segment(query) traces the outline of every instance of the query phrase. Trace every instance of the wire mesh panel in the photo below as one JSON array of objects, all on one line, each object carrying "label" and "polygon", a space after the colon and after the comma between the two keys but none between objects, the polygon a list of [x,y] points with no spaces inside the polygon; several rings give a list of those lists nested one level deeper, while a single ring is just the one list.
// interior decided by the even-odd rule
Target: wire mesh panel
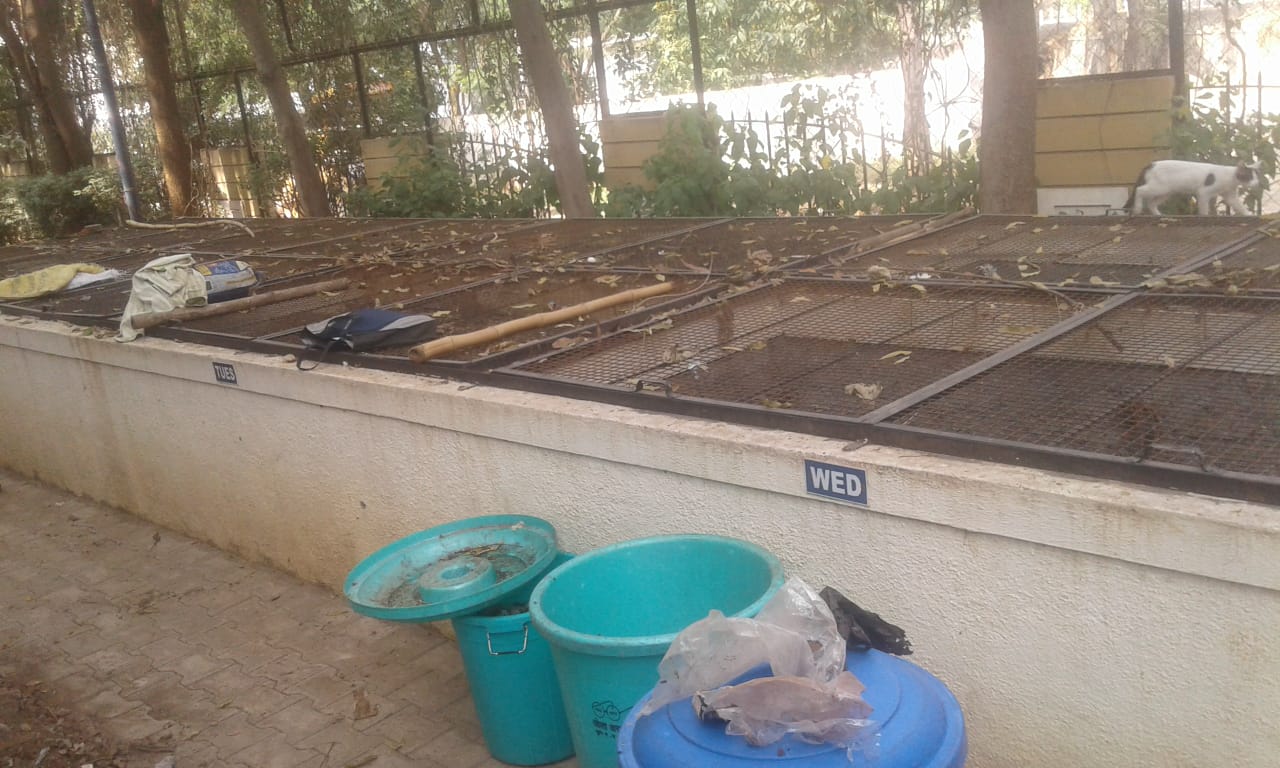
[{"label": "wire mesh panel", "polygon": [[367,220],[365,229],[334,239],[323,239],[286,246],[289,253],[358,259],[362,258],[393,259],[404,253],[424,247],[531,226],[531,222],[524,220],[474,220],[441,219],[422,221]]},{"label": "wire mesh panel", "polygon": [[374,220],[329,218],[325,219],[255,219],[243,221],[253,234],[239,230],[232,234],[190,249],[196,252],[223,255],[244,255],[279,250],[286,250],[315,241],[357,234],[364,231],[382,228],[389,225]]},{"label": "wire mesh panel", "polygon": [[605,385],[629,387],[660,385],[678,395],[844,416],[859,416],[1073,315],[1077,306],[1040,292],[955,288],[879,290],[868,284],[794,280],[722,299],[672,316],[653,325],[518,366],[518,370]]},{"label": "wire mesh panel", "polygon": [[1274,292],[1280,291],[1280,241],[1273,235],[1245,243],[1208,264],[1192,269],[1181,269],[1182,273],[1146,283],[1154,290],[1165,292],[1206,292],[1228,295],[1241,293]]},{"label": "wire mesh panel", "polygon": [[0,249],[0,280],[58,264],[85,260],[73,249],[64,245],[38,244],[8,246]]},{"label": "wire mesh panel", "polygon": [[1049,218],[984,216],[890,247],[862,254],[822,270],[825,274],[858,275],[875,265],[911,272],[925,272],[943,277],[1037,281],[1065,285],[1138,285],[1147,278],[1252,234],[1257,221],[1219,217],[1184,217],[1176,218],[1056,217]]},{"label": "wire mesh panel", "polygon": [[1280,474],[1280,333],[1280,301],[1239,298],[1146,296],[1136,299],[1027,354],[1018,356],[889,419],[897,424],[1124,457],[1274,476]]},{"label": "wire mesh panel", "polygon": [[907,221],[928,219],[927,216],[805,217],[762,219],[738,219],[697,229],[650,243],[616,250],[597,256],[596,263],[612,267],[661,271],[711,272],[730,275],[789,265],[807,257],[820,255],[889,230]]},{"label": "wire mesh panel", "polygon": [[326,280],[344,277],[350,279],[350,285],[344,289],[262,306],[244,312],[185,323],[186,327],[253,338],[281,334],[344,312],[365,308],[400,309],[412,301],[465,284],[491,278],[496,272],[492,267],[463,265],[445,269],[434,267],[379,263],[345,267],[314,278]]},{"label": "wire mesh panel", "polygon": [[[654,276],[634,273],[598,274],[582,272],[523,273],[517,281],[507,277],[438,294],[404,306],[406,312],[429,314],[437,319],[439,333],[443,335],[468,333],[512,320],[593,300],[618,292],[655,284]],[[664,305],[702,291],[715,289],[700,278],[673,276],[665,281],[673,286],[672,293],[599,311],[589,316],[581,316],[554,326],[529,330],[490,344],[458,350],[445,359],[453,361],[474,361],[546,339],[562,336],[556,343],[557,347],[569,348],[589,342],[599,334],[601,325],[633,313],[659,313]],[[380,355],[407,357],[408,347],[380,350]],[[297,342],[301,339],[294,334],[285,334],[280,340]]]},{"label": "wire mesh panel", "polygon": [[[135,254],[131,257],[122,257],[104,265],[120,269],[127,273],[122,279],[91,285],[81,289],[61,292],[22,303],[23,306],[38,308],[42,311],[63,315],[91,317],[110,317],[122,313],[128,301],[132,285],[128,272],[142,266],[155,256]],[[317,274],[332,266],[332,261],[322,262],[307,259],[275,258],[268,256],[244,256],[237,259],[249,265],[258,276],[260,289],[269,289],[283,283],[294,284],[298,278]],[[197,260],[197,264],[208,264],[215,260]]]},{"label": "wire mesh panel", "polygon": [[510,267],[566,264],[580,257],[621,246],[684,230],[704,222],[687,219],[577,219],[553,221],[541,226],[476,238],[441,246],[415,248],[398,255],[402,258],[416,259],[439,264],[458,263],[473,260],[483,260]]}]

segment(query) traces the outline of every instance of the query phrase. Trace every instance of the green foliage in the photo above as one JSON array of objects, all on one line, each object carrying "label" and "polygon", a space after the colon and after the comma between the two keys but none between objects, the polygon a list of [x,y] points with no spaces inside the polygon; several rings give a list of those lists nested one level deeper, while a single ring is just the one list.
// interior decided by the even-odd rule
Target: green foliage
[{"label": "green foliage", "polygon": [[[530,154],[508,146],[483,144],[483,157],[468,163],[463,151],[465,137],[444,135],[436,137],[436,145],[425,155],[403,159],[391,177],[382,179],[376,188],[365,186],[354,190],[344,197],[348,212],[356,216],[425,218],[458,217],[527,218],[546,217],[559,206],[559,197],[552,168],[546,158],[546,151]],[[598,205],[604,200],[603,177],[599,143],[584,135],[580,139],[589,184]]]},{"label": "green foliage", "polygon": [[[1175,110],[1171,137],[1172,157],[1227,165],[1260,161],[1264,184],[1277,173],[1277,146],[1280,142],[1280,115],[1252,113],[1246,118],[1236,117],[1241,113],[1235,102],[1237,90],[1224,87],[1216,93],[1204,90],[1188,107]],[[1162,210],[1171,213],[1191,213],[1196,210],[1187,200],[1162,206]],[[1260,195],[1260,190],[1249,191],[1244,203],[1253,210]]]},{"label": "green foliage", "polygon": [[978,177],[977,160],[972,141],[967,138],[944,162],[913,176],[902,163],[878,169],[881,182],[874,187],[862,176],[863,160],[856,155],[839,160],[829,137],[834,130],[854,130],[857,118],[846,114],[843,123],[833,96],[824,90],[798,87],[783,101],[784,119],[789,128],[787,139],[769,155],[755,131],[726,122],[710,107],[675,106],[668,111],[667,132],[656,153],[643,167],[652,189],[630,186],[609,191],[606,216],[749,216],[927,212],[953,211],[975,202]]},{"label": "green foliage", "polygon": [[[14,200],[26,221],[16,228],[25,233],[41,237],[56,237],[76,232],[88,225],[110,223],[113,219],[121,200],[119,183],[112,171],[82,168],[63,175],[52,174],[15,180],[8,185],[4,198]],[[16,212],[6,204],[2,218],[12,220]]]},{"label": "green foliage", "polygon": [[346,199],[349,214],[360,216],[411,218],[436,218],[462,216],[472,205],[470,190],[457,166],[446,153],[432,152],[423,157],[400,165],[395,176],[383,179],[377,188],[365,187],[351,192]]}]

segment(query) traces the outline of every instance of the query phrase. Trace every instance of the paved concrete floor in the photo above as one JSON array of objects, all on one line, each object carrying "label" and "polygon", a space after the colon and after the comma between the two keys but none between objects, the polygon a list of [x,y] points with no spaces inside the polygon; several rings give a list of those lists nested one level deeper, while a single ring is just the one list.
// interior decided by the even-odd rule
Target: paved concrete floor
[{"label": "paved concrete floor", "polygon": [[177,767],[246,766],[253,768],[342,768],[353,765],[464,768],[501,765],[485,751],[456,646],[430,627],[391,624],[357,616],[334,593],[265,567],[248,564],[224,552],[120,512],[0,471],[0,646],[7,657],[35,670],[60,704],[89,718],[120,742],[146,743],[175,755]]}]

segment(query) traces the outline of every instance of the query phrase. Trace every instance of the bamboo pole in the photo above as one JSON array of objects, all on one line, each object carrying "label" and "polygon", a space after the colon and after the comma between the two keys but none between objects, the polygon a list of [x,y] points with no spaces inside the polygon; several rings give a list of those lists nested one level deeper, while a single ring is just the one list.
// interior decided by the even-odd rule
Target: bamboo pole
[{"label": "bamboo pole", "polygon": [[454,351],[497,341],[522,332],[553,325],[632,301],[638,301],[670,292],[673,288],[672,283],[660,283],[654,285],[625,291],[557,310],[532,315],[468,333],[443,337],[409,349],[409,356],[414,362],[423,363]]},{"label": "bamboo pole", "polygon": [[133,328],[141,330],[164,324],[209,318],[308,296],[325,291],[335,291],[347,288],[351,282],[347,277],[263,293],[243,298],[200,307],[178,309],[166,312],[143,313],[135,316],[132,321]]}]

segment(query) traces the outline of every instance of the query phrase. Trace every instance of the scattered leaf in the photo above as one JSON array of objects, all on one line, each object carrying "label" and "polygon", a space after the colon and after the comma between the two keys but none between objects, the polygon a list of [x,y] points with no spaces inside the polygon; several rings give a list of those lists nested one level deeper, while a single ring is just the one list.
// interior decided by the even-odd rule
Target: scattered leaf
[{"label": "scattered leaf", "polygon": [[581,339],[577,337],[566,337],[555,340],[551,345],[551,347],[556,350],[568,348],[580,343]]},{"label": "scattered leaf", "polygon": [[808,302],[812,300],[809,297],[801,295],[791,298],[790,303]]},{"label": "scattered leaf", "polygon": [[881,281],[886,281],[892,278],[892,273],[890,269],[880,265],[873,265],[867,268],[867,273],[870,278]]},{"label": "scattered leaf", "polygon": [[1016,228],[1025,224],[1025,221],[1014,221],[1007,225],[1004,229],[1007,230],[1012,230]]},{"label": "scattered leaf", "polygon": [[657,281],[661,282],[665,282],[667,279],[666,275],[661,274],[657,274],[654,276]]},{"label": "scattered leaf", "polygon": [[753,351],[759,351],[763,350],[767,347],[767,343],[764,341],[756,341],[747,345],[747,349]]},{"label": "scattered leaf", "polygon": [[924,285],[916,284],[912,284],[911,288],[921,293],[924,294],[928,291]]},{"label": "scattered leaf", "polygon": [[1178,365],[1174,357],[1168,354],[1166,354],[1161,356],[1161,361],[1169,368],[1174,368]]},{"label": "scattered leaf", "polygon": [[448,316],[452,313],[448,310],[439,310],[431,313],[431,317],[436,318],[440,318]]},{"label": "scattered leaf", "polygon": [[1035,253],[1035,254],[1040,255],[1044,253],[1044,249],[1043,246],[1041,246],[1036,248]]},{"label": "scattered leaf", "polygon": [[1105,287],[1113,287],[1121,284],[1118,282],[1105,280],[1096,275],[1094,275],[1089,278],[1089,284],[1094,286]]},{"label": "scattered leaf", "polygon": [[878,359],[882,361],[884,360],[895,359],[895,362],[902,360],[904,360],[913,353],[909,350],[897,350],[884,355]]},{"label": "scattered leaf", "polygon": [[720,348],[724,351],[732,353],[736,353],[744,351],[745,347],[733,346],[723,346]]},{"label": "scattered leaf", "polygon": [[409,292],[410,289],[407,287],[398,287],[394,289],[395,291],[401,293],[405,293]]},{"label": "scattered leaf", "polygon": [[1044,231],[1043,228],[1039,227],[1035,227],[1030,231],[1034,234],[1038,234]]},{"label": "scattered leaf", "polygon": [[882,287],[882,283],[876,283],[872,285],[872,293],[878,293]]},{"label": "scattered leaf", "polygon": [[854,383],[844,386],[844,392],[849,395],[855,395],[864,400],[871,401],[879,397],[883,390],[882,384],[874,383]]},{"label": "scattered leaf", "polygon": [[545,276],[538,279],[537,283],[538,285],[542,285],[546,283],[549,279],[549,278]]},{"label": "scattered leaf", "polygon": [[1115,224],[1117,225],[1110,226],[1108,229],[1113,232],[1118,232],[1123,229],[1123,225],[1119,224]]},{"label": "scattered leaf", "polygon": [[787,402],[779,401],[767,398],[762,398],[760,403],[764,406],[771,409],[786,408],[791,406],[791,403]]},{"label": "scattered leaf", "polygon": [[536,307],[537,305],[533,303],[528,303],[512,306],[511,309],[516,310],[528,309]]},{"label": "scattered leaf", "polygon": [[930,251],[926,250],[914,249],[906,251],[906,255],[911,256],[929,256],[931,255]]},{"label": "scattered leaf", "polygon": [[595,278],[595,282],[605,284],[614,288],[621,279],[621,275],[602,275]]},{"label": "scattered leaf", "polygon": [[1114,243],[1119,243],[1123,240],[1122,236],[1118,235],[1112,239],[1113,244]]},{"label": "scattered leaf", "polygon": [[1240,288],[1235,284],[1230,284],[1226,287],[1225,291],[1227,295],[1238,295]]},{"label": "scattered leaf", "polygon": [[378,714],[379,710],[378,706],[370,702],[364,689],[361,689],[353,692],[354,706],[353,720],[357,721],[374,717]]}]

